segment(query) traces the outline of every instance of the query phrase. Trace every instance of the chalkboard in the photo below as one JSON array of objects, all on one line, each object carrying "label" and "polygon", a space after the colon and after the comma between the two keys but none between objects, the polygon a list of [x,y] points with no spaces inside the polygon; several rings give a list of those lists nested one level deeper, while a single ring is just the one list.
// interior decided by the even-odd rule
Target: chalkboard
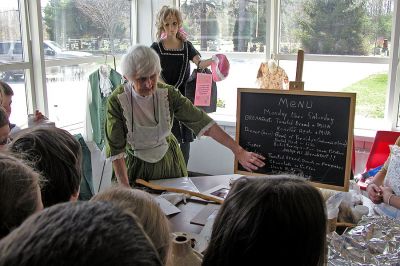
[{"label": "chalkboard", "polygon": [[236,140],[244,149],[261,154],[266,158],[266,165],[253,173],[248,172],[235,160],[235,173],[250,175],[255,174],[272,174],[287,173],[299,175],[311,181],[315,186],[337,190],[348,191],[351,169],[351,156],[353,141],[353,132],[356,94],[352,93],[301,91],[246,89],[238,88],[238,95]]}]

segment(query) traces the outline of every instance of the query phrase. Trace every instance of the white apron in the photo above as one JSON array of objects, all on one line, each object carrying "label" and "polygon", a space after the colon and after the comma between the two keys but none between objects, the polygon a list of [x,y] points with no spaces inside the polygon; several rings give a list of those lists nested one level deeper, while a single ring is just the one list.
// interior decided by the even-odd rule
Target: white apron
[{"label": "white apron", "polygon": [[159,161],[163,158],[169,147],[166,138],[171,134],[170,117],[168,97],[168,93],[167,90],[162,90],[156,89],[156,90],[153,96],[155,105],[155,120],[159,122],[154,126],[142,126],[137,123],[137,117],[135,120],[135,114],[133,111],[133,104],[139,104],[132,95],[132,86],[128,83],[124,85],[124,92],[118,96],[122,107],[124,116],[126,120],[126,125],[128,130],[127,137],[127,141],[133,149],[135,156],[144,161],[151,163],[155,163]]}]

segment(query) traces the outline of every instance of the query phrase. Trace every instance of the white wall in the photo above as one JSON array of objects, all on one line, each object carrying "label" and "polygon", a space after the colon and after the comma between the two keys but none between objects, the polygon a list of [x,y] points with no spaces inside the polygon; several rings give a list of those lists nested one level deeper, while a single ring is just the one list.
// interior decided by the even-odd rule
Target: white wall
[{"label": "white wall", "polygon": [[[214,175],[230,174],[234,173],[234,157],[233,153],[229,149],[213,140],[212,138],[203,136],[191,143],[191,148],[188,166],[188,171]],[[235,126],[229,125],[234,123],[227,122],[228,126],[223,124],[221,126],[234,140],[235,136]]]},{"label": "white wall", "polygon": [[202,137],[201,139],[197,139],[191,143],[191,149],[188,167],[189,171],[207,174],[214,175],[230,174],[234,172],[234,157],[232,152],[227,148],[221,145],[211,138],[209,137]]}]

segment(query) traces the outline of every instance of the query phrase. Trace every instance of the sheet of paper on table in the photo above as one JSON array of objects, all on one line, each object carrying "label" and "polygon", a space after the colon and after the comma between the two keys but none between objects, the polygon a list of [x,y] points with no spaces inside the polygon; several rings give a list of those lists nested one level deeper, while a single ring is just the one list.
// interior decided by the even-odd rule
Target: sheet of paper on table
[{"label": "sheet of paper on table", "polygon": [[158,196],[154,198],[155,199],[159,205],[161,209],[166,216],[181,212],[181,210],[167,200],[162,197]]},{"label": "sheet of paper on table", "polygon": [[214,209],[212,213],[210,214],[206,220],[205,224],[199,235],[206,241],[206,246],[208,246],[211,237],[213,224],[215,220],[215,218],[218,212],[219,208],[218,209]]},{"label": "sheet of paper on table", "polygon": [[220,209],[221,205],[212,204],[208,204],[202,208],[190,222],[192,224],[202,225],[204,226],[207,222],[210,217],[210,216],[215,215],[218,211]]}]

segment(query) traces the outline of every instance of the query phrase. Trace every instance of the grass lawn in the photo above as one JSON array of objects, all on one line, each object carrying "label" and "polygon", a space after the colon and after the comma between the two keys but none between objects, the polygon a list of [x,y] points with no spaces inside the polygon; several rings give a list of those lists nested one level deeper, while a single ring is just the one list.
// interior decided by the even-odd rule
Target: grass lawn
[{"label": "grass lawn", "polygon": [[384,114],[385,104],[385,100],[387,89],[388,79],[388,75],[384,73],[380,74],[374,74],[347,87],[342,90],[344,92],[353,92],[357,93],[356,98],[356,114],[364,117],[373,118],[383,118]]}]

